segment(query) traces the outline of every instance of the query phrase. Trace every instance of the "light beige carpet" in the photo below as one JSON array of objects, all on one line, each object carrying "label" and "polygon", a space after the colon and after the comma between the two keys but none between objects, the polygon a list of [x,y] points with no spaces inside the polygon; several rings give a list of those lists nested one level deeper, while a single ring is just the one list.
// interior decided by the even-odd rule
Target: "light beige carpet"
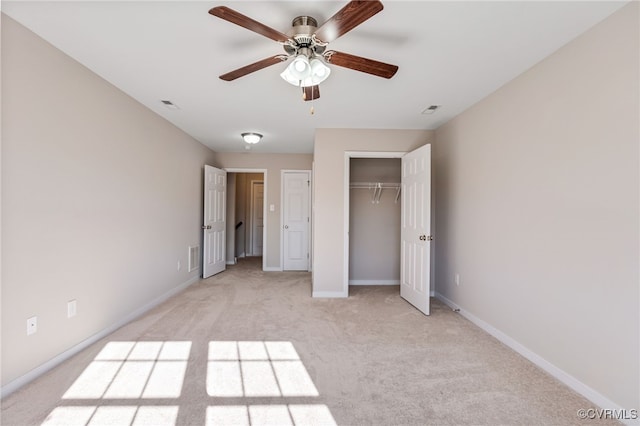
[{"label": "light beige carpet", "polygon": [[351,287],[349,299],[311,299],[310,274],[294,272],[261,272],[258,259],[244,261],[211,278],[203,280],[79,354],[2,401],[2,424],[8,426],[51,424],[161,424],[194,425],[243,423],[264,424],[413,425],[541,425],[606,424],[602,421],[578,419],[577,410],[596,407],[436,300],[432,301],[432,316],[426,317],[400,298],[398,286]]}]

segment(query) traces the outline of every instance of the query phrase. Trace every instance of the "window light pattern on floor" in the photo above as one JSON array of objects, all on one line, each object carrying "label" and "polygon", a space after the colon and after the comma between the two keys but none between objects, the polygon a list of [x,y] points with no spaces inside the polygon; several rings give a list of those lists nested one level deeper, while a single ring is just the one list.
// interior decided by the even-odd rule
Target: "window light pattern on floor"
[{"label": "window light pattern on floor", "polygon": [[98,407],[94,406],[67,406],[55,408],[43,424],[47,426],[89,426],[122,425],[141,426],[145,425],[152,426],[175,426],[178,414],[179,406],[102,406]]},{"label": "window light pattern on floor", "polygon": [[[70,405],[55,408],[44,421],[43,426],[85,426],[128,425],[176,426],[179,419],[180,400],[192,344],[188,341],[114,341],[107,344],[69,388],[61,398]],[[216,401],[230,397],[239,398],[248,397],[318,397],[319,393],[291,342],[233,341],[213,341],[208,343],[208,355],[206,369],[206,393]],[[222,425],[244,425],[249,426],[272,425],[336,425],[328,407],[322,404],[285,404],[258,404],[238,405],[235,399],[236,405],[213,405],[206,407],[205,426]]]},{"label": "window light pattern on floor", "polygon": [[249,426],[277,425],[282,426],[294,425],[299,426],[301,425],[332,426],[336,424],[327,406],[319,404],[305,405],[261,405],[239,406],[220,406],[208,407],[206,417],[206,426],[222,425]]},{"label": "window light pattern on floor", "polygon": [[209,396],[216,397],[291,397],[304,396],[315,397],[320,396],[291,342],[229,341],[214,341],[209,343],[209,356],[207,380],[207,392]]},{"label": "window light pattern on floor", "polygon": [[141,341],[139,342],[109,342],[63,396],[63,399],[139,399],[176,398],[180,397],[192,342],[177,342]]}]

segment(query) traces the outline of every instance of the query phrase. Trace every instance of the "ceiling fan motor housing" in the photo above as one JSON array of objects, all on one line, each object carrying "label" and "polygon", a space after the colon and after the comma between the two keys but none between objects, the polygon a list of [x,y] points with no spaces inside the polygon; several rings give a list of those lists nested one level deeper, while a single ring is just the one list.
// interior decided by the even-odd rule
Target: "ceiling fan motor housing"
[{"label": "ceiling fan motor housing", "polygon": [[307,16],[298,16],[292,20],[292,27],[288,34],[295,43],[295,47],[288,44],[284,44],[285,51],[290,55],[295,54],[302,49],[309,49],[305,52],[312,52],[319,55],[323,53],[325,49],[325,45],[317,42],[313,36],[317,29],[318,23],[313,17]]}]

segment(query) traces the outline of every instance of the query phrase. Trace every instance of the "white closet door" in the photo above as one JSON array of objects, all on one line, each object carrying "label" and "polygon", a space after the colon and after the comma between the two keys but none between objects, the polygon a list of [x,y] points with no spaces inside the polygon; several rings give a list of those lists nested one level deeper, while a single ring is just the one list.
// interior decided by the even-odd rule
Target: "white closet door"
[{"label": "white closet door", "polygon": [[401,196],[402,200],[401,225],[401,296],[425,314],[429,316],[430,306],[430,246],[431,242],[430,227],[430,169],[431,145],[425,145],[403,156],[402,161],[402,185]]}]

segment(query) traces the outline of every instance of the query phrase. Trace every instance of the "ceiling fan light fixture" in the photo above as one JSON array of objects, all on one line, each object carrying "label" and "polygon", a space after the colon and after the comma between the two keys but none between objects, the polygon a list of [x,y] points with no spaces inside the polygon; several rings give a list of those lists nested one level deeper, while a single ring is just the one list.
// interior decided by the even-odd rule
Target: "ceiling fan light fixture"
[{"label": "ceiling fan light fixture", "polygon": [[310,62],[311,72],[312,85],[316,85],[326,80],[330,74],[331,70],[321,59],[317,58],[313,58]]},{"label": "ceiling fan light fixture", "polygon": [[291,75],[299,80],[304,80],[311,72],[311,67],[309,59],[306,55],[300,54],[299,53],[288,67],[289,71]]},{"label": "ceiling fan light fixture", "polygon": [[[298,55],[294,61],[280,74],[283,79],[290,84],[301,87],[306,87],[318,85],[323,82],[329,77],[331,70],[321,59],[315,57],[309,61],[304,55]],[[302,68],[301,63],[305,66],[305,72],[300,72],[297,67]],[[297,60],[301,57],[306,59]]]},{"label": "ceiling fan light fixture", "polygon": [[287,82],[295,86],[299,86],[300,84],[300,80],[293,76],[291,72],[290,71],[290,65],[279,75]]},{"label": "ceiling fan light fixture", "polygon": [[244,141],[248,144],[257,144],[262,139],[263,135],[258,133],[252,132],[245,132],[247,133],[242,133],[241,135]]}]

